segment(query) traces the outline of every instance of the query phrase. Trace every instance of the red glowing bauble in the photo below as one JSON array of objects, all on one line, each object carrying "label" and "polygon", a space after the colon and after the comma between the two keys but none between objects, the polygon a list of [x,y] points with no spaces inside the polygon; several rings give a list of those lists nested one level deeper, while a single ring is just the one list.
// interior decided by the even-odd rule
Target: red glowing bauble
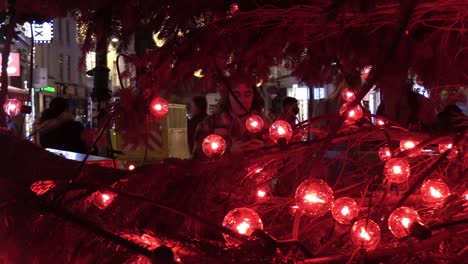
[{"label": "red glowing bauble", "polygon": [[407,207],[400,207],[391,213],[388,220],[388,225],[389,229],[394,236],[398,238],[402,238],[410,234],[410,230],[411,226],[414,222],[421,222],[420,216],[419,216],[418,212],[411,208]]},{"label": "red glowing bauble", "polygon": [[384,174],[385,176],[390,182],[395,183],[402,183],[406,181],[410,175],[410,166],[408,160],[403,158],[393,158],[386,162],[384,169]]},{"label": "red glowing bauble", "polygon": [[220,136],[215,134],[211,134],[206,137],[205,138],[202,143],[202,149],[204,153],[207,157],[218,157],[224,154],[224,153],[226,149],[226,143],[224,139]]},{"label": "red glowing bauble", "polygon": [[157,97],[153,99],[150,104],[150,113],[155,117],[159,119],[163,118],[168,112],[169,111],[169,107],[168,102],[164,99],[160,97]]},{"label": "red glowing bauble", "polygon": [[343,197],[338,199],[337,199],[333,202],[331,210],[332,215],[334,219],[338,222],[342,224],[346,224],[350,223],[353,219],[357,217],[359,213],[359,208],[356,202],[352,199],[348,197]]},{"label": "red glowing bauble", "polygon": [[100,209],[104,209],[108,207],[113,201],[116,198],[117,194],[107,191],[102,191],[104,192],[99,191],[95,191],[92,196],[92,200],[95,206]]},{"label": "red glowing bauble", "polygon": [[12,98],[14,99],[7,99],[4,104],[3,107],[4,112],[8,115],[11,116],[16,116],[20,114],[21,112],[21,108],[22,104],[19,100]]},{"label": "red glowing bauble", "polygon": [[329,210],[334,199],[334,194],[333,190],[329,187],[327,183],[322,180],[318,179],[308,179],[299,185],[296,190],[295,196],[296,204],[301,211],[306,214],[316,216],[320,216],[325,214]]},{"label": "red glowing bauble", "polygon": [[348,111],[347,111],[349,103],[344,103],[340,108],[340,115],[342,115],[346,112],[347,113],[346,120],[349,122],[353,122],[359,120],[363,115],[363,111],[361,106],[359,105],[357,105],[353,108]]},{"label": "red glowing bauble", "polygon": [[342,97],[344,101],[349,102],[353,101],[357,98],[356,97],[354,89],[350,88],[345,88],[342,92]]},{"label": "red glowing bauble", "polygon": [[257,133],[263,130],[264,122],[263,120],[260,116],[256,115],[251,115],[246,121],[246,128],[249,132],[253,133]]},{"label": "red glowing bauble", "polygon": [[270,126],[269,131],[270,136],[273,141],[277,143],[284,140],[286,144],[291,138],[292,136],[292,129],[291,125],[287,122],[282,120],[277,120],[279,121],[276,121]]},{"label": "red glowing bauble", "polygon": [[351,229],[351,239],[355,245],[366,250],[372,250],[376,248],[380,241],[381,235],[380,228],[377,223],[372,220],[363,219],[356,221],[353,225]]},{"label": "red glowing bauble", "polygon": [[[222,226],[232,230],[242,235],[250,236],[256,229],[263,230],[263,224],[261,219],[259,215],[253,210],[249,208],[237,208],[228,212],[223,221]],[[235,245],[240,243],[240,241],[233,237],[226,234],[223,235],[227,243],[231,245]]]},{"label": "red glowing bauble", "polygon": [[387,146],[382,146],[384,147],[380,147],[379,150],[378,154],[381,161],[386,161],[392,158],[392,153],[391,149]]},{"label": "red glowing bauble", "polygon": [[444,144],[439,144],[438,149],[439,149],[439,153],[441,153],[441,154],[449,150],[450,150],[452,151],[448,154],[447,158],[452,159],[457,157],[458,156],[458,152],[457,149],[455,149],[451,150],[453,148],[453,144],[451,143],[446,143]]},{"label": "red glowing bauble", "polygon": [[451,193],[450,192],[449,188],[445,182],[439,179],[427,179],[423,184],[421,188],[421,192],[423,200],[427,203],[433,205],[441,205],[449,195]]},{"label": "red glowing bauble", "polygon": [[[410,140],[401,140],[400,143],[400,150],[403,151],[415,148],[415,146],[419,144],[419,142],[418,141]],[[422,151],[422,149],[418,149],[418,150],[413,151],[407,156],[411,157],[415,157],[419,155]]]}]

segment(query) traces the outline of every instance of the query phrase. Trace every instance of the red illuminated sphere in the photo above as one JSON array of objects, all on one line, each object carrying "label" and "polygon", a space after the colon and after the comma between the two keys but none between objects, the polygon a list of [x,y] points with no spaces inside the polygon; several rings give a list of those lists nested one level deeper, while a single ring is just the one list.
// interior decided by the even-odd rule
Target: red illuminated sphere
[{"label": "red illuminated sphere", "polygon": [[21,112],[21,108],[22,104],[19,100],[12,98],[14,99],[7,99],[4,104],[3,106],[4,112],[8,115],[12,116],[16,116],[20,114]]},{"label": "red illuminated sphere", "polygon": [[203,140],[202,145],[202,149],[204,153],[207,157],[218,157],[224,154],[224,153],[226,149],[226,143],[224,139],[220,136],[216,134],[212,134],[210,135],[209,135]]},{"label": "red illuminated sphere", "polygon": [[380,147],[379,150],[378,154],[381,161],[386,161],[392,158],[392,153],[391,149],[387,146],[382,146],[384,147]]},{"label": "red illuminated sphere", "polygon": [[334,194],[333,190],[329,187],[327,183],[322,180],[318,179],[308,179],[300,184],[296,189],[295,198],[296,204],[301,211],[306,214],[315,216],[319,216],[323,215],[328,212],[331,206],[334,199]]},{"label": "red illuminated sphere", "polygon": [[331,210],[332,215],[334,219],[338,222],[342,224],[346,224],[350,223],[353,219],[357,217],[359,213],[359,208],[357,204],[352,198],[347,197],[343,197],[338,199],[337,199],[333,202]]},{"label": "red illuminated sphere", "polygon": [[351,229],[351,239],[355,245],[366,250],[372,250],[376,248],[380,241],[381,235],[380,228],[377,223],[372,220],[363,219],[356,221],[353,225]]},{"label": "red illuminated sphere", "polygon": [[[253,210],[249,208],[237,208],[228,212],[224,218],[222,224],[222,226],[227,228],[239,234],[249,236],[257,229],[263,230],[263,224],[261,219],[259,215]],[[235,245],[240,243],[240,241],[233,237],[223,233],[223,235],[227,243],[231,245]]]},{"label": "red illuminated sphere", "polygon": [[410,175],[410,166],[408,160],[403,158],[393,158],[386,162],[384,169],[384,174],[385,176],[390,182],[395,183],[401,183],[406,182]]},{"label": "red illuminated sphere", "polygon": [[344,101],[349,102],[353,101],[357,98],[356,97],[354,89],[350,88],[345,88],[342,92],[342,97]]},{"label": "red illuminated sphere", "polygon": [[419,216],[418,212],[411,208],[407,207],[400,207],[391,213],[388,220],[388,225],[389,229],[394,236],[398,238],[402,238],[409,235],[411,225],[415,222],[421,222],[420,216]]},{"label": "red illuminated sphere", "polygon": [[441,205],[449,195],[450,191],[448,185],[443,181],[439,179],[427,179],[423,184],[421,188],[421,192],[423,200],[427,203],[429,204],[436,205]]},{"label": "red illuminated sphere", "polygon": [[[400,150],[403,151],[408,150],[413,148],[420,143],[418,141],[410,140],[401,140],[400,143]],[[418,149],[417,151],[413,151],[407,156],[411,157],[415,157],[419,155],[422,151],[422,149]]]},{"label": "red illuminated sphere", "polygon": [[95,206],[100,209],[104,209],[108,207],[113,201],[116,198],[117,194],[107,191],[102,191],[104,192],[99,191],[95,191],[92,196],[92,200]]},{"label": "red illuminated sphere", "polygon": [[279,140],[284,140],[287,142],[286,143],[291,139],[292,135],[292,129],[291,125],[287,122],[282,120],[277,120],[279,121],[276,121],[271,125],[269,129],[269,133],[271,138],[274,142],[278,143]]},{"label": "red illuminated sphere", "polygon": [[263,130],[264,122],[263,120],[260,116],[256,115],[251,115],[246,121],[246,127],[249,132],[253,133],[257,133]]},{"label": "red illuminated sphere", "polygon": [[160,97],[157,97],[153,99],[150,104],[150,113],[155,117],[159,119],[163,118],[168,112],[169,111],[169,107],[168,102],[164,99]]},{"label": "red illuminated sphere", "polygon": [[[363,115],[363,111],[361,106],[360,105],[356,105],[355,107],[348,111],[347,112],[346,120],[349,121],[353,122],[359,120]],[[346,111],[348,108],[349,103],[344,103],[340,108],[340,115],[343,115]]]}]

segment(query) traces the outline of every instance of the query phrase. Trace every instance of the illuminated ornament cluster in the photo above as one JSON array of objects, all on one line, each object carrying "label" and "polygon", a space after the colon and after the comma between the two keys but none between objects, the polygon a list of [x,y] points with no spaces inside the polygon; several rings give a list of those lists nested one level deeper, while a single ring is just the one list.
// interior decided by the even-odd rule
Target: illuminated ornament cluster
[{"label": "illuminated ornament cluster", "polygon": [[355,91],[351,88],[345,88],[342,92],[342,96],[343,100],[347,102],[351,102],[355,100],[356,98]]},{"label": "illuminated ornament cluster", "polygon": [[273,141],[279,144],[285,144],[291,139],[292,135],[292,129],[291,125],[287,122],[282,120],[277,120],[279,121],[276,121],[270,126],[269,131],[270,136]]},{"label": "illuminated ornament cluster", "polygon": [[[449,143],[445,144],[439,144],[438,149],[439,149],[439,153],[441,153],[441,154],[453,148],[453,144]],[[452,159],[457,157],[458,155],[458,151],[455,149],[454,149],[448,154],[447,158]]]},{"label": "illuminated ornament cluster", "polygon": [[4,104],[3,107],[4,112],[8,115],[13,116],[11,117],[19,115],[21,112],[21,108],[22,104],[19,100],[12,98],[14,99],[7,99]]},{"label": "illuminated ornament cluster", "polygon": [[356,202],[352,199],[348,197],[343,197],[334,201],[332,205],[331,212],[334,219],[338,222],[342,224],[347,224],[349,223],[358,216],[359,212],[359,208]]},{"label": "illuminated ornament cluster", "polygon": [[450,192],[449,188],[445,182],[439,179],[427,179],[423,184],[421,188],[421,192],[423,200],[427,203],[433,205],[439,205],[443,203],[448,196],[449,196]]},{"label": "illuminated ornament cluster", "polygon": [[251,133],[256,133],[261,132],[264,126],[264,122],[262,118],[260,116],[256,115],[251,115],[246,121],[246,129]]},{"label": "illuminated ornament cluster", "polygon": [[206,136],[202,143],[202,150],[204,154],[208,157],[218,157],[224,154],[224,153],[226,149],[226,143],[224,139],[220,136],[216,134],[213,134]]},{"label": "illuminated ornament cluster", "polygon": [[376,248],[380,241],[381,235],[380,228],[377,223],[372,220],[363,219],[356,221],[353,225],[351,229],[351,239],[355,245],[366,250],[372,250]]},{"label": "illuminated ornament cluster", "polygon": [[349,103],[344,103],[340,108],[340,115],[342,115],[346,112],[347,113],[346,117],[346,121],[349,122],[353,122],[357,121],[362,118],[363,114],[362,106],[358,105],[348,111],[347,112]]},{"label": "illuminated ornament cluster", "polygon": [[95,206],[100,209],[104,209],[108,207],[113,201],[116,198],[117,194],[107,191],[102,191],[104,192],[99,191],[95,191],[92,196],[92,200]]},{"label": "illuminated ornament cluster", "polygon": [[381,161],[386,161],[392,158],[392,153],[391,149],[387,146],[383,146],[379,148],[378,154]]},{"label": "illuminated ornament cluster", "polygon": [[418,212],[411,208],[407,207],[400,207],[391,213],[388,220],[388,227],[391,232],[394,236],[398,238],[402,238],[410,234],[412,224],[416,222],[421,222],[420,216],[419,216]]},{"label": "illuminated ornament cluster", "polygon": [[384,174],[387,179],[392,183],[401,183],[406,182],[410,175],[410,166],[407,159],[401,158],[393,158],[386,162],[384,169]]},{"label": "illuminated ornament cluster", "polygon": [[295,198],[296,204],[301,211],[306,214],[314,216],[320,216],[325,214],[329,210],[334,199],[334,194],[333,190],[329,187],[327,183],[322,180],[318,179],[308,179],[300,184],[296,189]]},{"label": "illuminated ornament cluster", "polygon": [[[228,212],[223,221],[222,226],[242,235],[250,236],[254,231],[258,229],[263,230],[263,224],[261,219],[259,215],[253,210],[249,208],[237,208]],[[231,245],[235,245],[240,243],[240,241],[233,237],[223,233],[223,235],[227,243]]]},{"label": "illuminated ornament cluster", "polygon": [[[418,141],[410,140],[401,140],[400,143],[400,149],[402,152],[408,150],[415,148],[419,143]],[[413,151],[407,156],[411,157],[415,157],[419,155],[422,151],[422,149],[418,149],[420,150]]]},{"label": "illuminated ornament cluster", "polygon": [[164,99],[160,97],[155,97],[150,103],[150,113],[155,117],[158,119],[162,119],[168,112],[169,111],[169,107],[168,102]]}]

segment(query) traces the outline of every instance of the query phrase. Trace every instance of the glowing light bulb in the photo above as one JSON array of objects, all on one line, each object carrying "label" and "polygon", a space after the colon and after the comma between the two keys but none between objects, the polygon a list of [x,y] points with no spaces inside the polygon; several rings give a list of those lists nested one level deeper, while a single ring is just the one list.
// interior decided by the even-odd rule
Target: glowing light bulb
[{"label": "glowing light bulb", "polygon": [[406,181],[409,177],[410,175],[410,166],[407,160],[402,158],[394,158],[387,161],[384,168],[384,174],[385,176],[390,182],[395,183],[402,183]]},{"label": "glowing light bulb", "polygon": [[296,204],[302,212],[307,214],[316,216],[320,216],[326,213],[330,208],[333,201],[333,190],[323,180],[317,179],[308,179],[300,184],[297,188],[295,195]]},{"label": "glowing light bulb", "polygon": [[387,146],[383,146],[382,148],[381,146],[378,153],[380,160],[385,161],[386,161],[392,158],[392,153],[391,149]]},{"label": "glowing light bulb", "polygon": [[246,121],[246,126],[247,130],[251,133],[257,133],[262,131],[264,126],[264,122],[262,118],[260,116],[256,115],[251,115]]},{"label": "glowing light bulb", "polygon": [[92,196],[92,200],[95,206],[100,209],[104,209],[108,207],[113,201],[116,198],[117,194],[107,191],[103,192],[99,191],[95,191]]},{"label": "glowing light bulb", "polygon": [[378,224],[371,220],[362,219],[357,221],[353,224],[351,230],[351,238],[353,242],[356,246],[360,247],[366,250],[372,250],[376,248],[380,241],[381,235],[380,226],[379,228]]},{"label": "glowing light bulb", "polygon": [[204,153],[207,157],[218,157],[224,154],[224,153],[226,149],[226,143],[224,139],[220,136],[215,134],[210,134],[212,135],[209,135],[203,140],[202,145],[202,149]]},{"label": "glowing light bulb", "polygon": [[449,196],[450,192],[449,188],[445,182],[439,179],[427,179],[423,184],[421,188],[421,192],[423,200],[427,203],[435,205],[439,205],[443,203],[448,196]]},{"label": "glowing light bulb", "polygon": [[[223,226],[232,230],[240,234],[249,236],[257,229],[263,229],[263,224],[261,219],[257,213],[253,210],[249,208],[237,208],[232,210],[227,213],[223,220],[222,225]],[[229,235],[223,234],[223,235],[228,245],[236,245],[240,243],[240,241]]]},{"label": "glowing light bulb", "polygon": [[282,120],[278,120],[271,125],[269,129],[269,133],[272,140],[279,144],[278,140],[284,140],[286,144],[291,138],[292,136],[292,129],[291,125],[287,122]]},{"label": "glowing light bulb", "polygon": [[3,109],[6,114],[12,116],[12,117],[15,116],[19,115],[21,113],[21,109],[22,103],[18,100],[14,98],[10,99],[8,99],[4,102]]},{"label": "glowing light bulb", "polygon": [[168,102],[164,99],[160,97],[155,97],[150,103],[150,113],[155,117],[158,119],[162,119],[168,112],[169,111],[169,107]]},{"label": "glowing light bulb", "polygon": [[128,166],[128,170],[132,171],[133,170],[135,169],[135,165],[131,164]]},{"label": "glowing light bulb", "polygon": [[419,214],[413,209],[409,207],[399,207],[391,213],[388,219],[388,227],[391,232],[395,237],[400,238],[404,237],[410,234],[410,230],[411,226],[414,222],[421,222]]},{"label": "glowing light bulb", "polygon": [[[415,148],[419,143],[418,141],[410,140],[401,140],[400,143],[400,150],[403,151],[404,151]],[[419,155],[422,151],[422,149],[418,149],[418,150],[413,151],[407,156],[411,157],[415,157]]]},{"label": "glowing light bulb", "polygon": [[363,111],[361,106],[359,105],[357,105],[353,108],[349,110],[348,111],[348,107],[349,103],[344,103],[340,108],[340,115],[342,115],[346,113],[347,110],[346,122],[347,121],[348,123],[352,123],[359,120],[363,115]]},{"label": "glowing light bulb", "polygon": [[356,96],[354,90],[351,88],[345,88],[342,92],[342,96],[343,100],[347,101],[345,102],[350,102],[355,100],[356,98]]},{"label": "glowing light bulb", "polygon": [[336,199],[333,203],[331,208],[331,212],[334,219],[338,222],[342,224],[347,224],[349,223],[358,216],[359,212],[359,208],[357,204],[352,198],[346,197],[341,197],[343,198]]}]

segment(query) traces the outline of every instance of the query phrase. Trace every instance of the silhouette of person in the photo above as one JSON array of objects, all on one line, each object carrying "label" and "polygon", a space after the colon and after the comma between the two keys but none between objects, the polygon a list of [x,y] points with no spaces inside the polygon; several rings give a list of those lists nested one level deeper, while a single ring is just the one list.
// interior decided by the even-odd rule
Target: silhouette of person
[{"label": "silhouette of person", "polygon": [[280,117],[280,119],[286,121],[293,127],[295,126],[297,115],[299,112],[298,100],[296,98],[290,97],[285,97],[282,103],[283,107],[283,111]]},{"label": "silhouette of person", "polygon": [[188,119],[187,124],[187,129],[189,149],[190,153],[192,153],[194,145],[194,141],[195,131],[199,123],[203,121],[207,116],[207,101],[205,96],[196,96],[192,98],[190,109],[191,114],[191,118]]},{"label": "silhouette of person", "polygon": [[80,122],[74,121],[74,117],[68,110],[68,103],[66,99],[61,97],[57,97],[52,99],[48,108],[44,110],[39,121],[37,131],[39,134],[39,144],[43,147],[82,153],[86,153],[86,146],[81,138],[81,134],[83,131],[83,126]]}]

